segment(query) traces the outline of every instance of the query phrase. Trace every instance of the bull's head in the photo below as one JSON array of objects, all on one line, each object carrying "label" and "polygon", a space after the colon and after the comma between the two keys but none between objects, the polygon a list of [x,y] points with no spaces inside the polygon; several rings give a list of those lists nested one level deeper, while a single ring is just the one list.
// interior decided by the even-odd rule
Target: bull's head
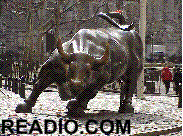
[{"label": "bull's head", "polygon": [[106,45],[106,49],[104,55],[100,58],[98,59],[93,56],[89,54],[83,53],[66,53],[64,52],[60,38],[59,37],[57,45],[59,53],[61,54],[63,62],[66,66],[66,75],[68,84],[72,92],[74,92],[78,93],[83,91],[88,88],[91,89],[95,89],[98,87],[103,86],[107,80],[109,76],[110,75],[106,72],[108,71],[104,71],[104,65],[107,64],[109,56],[109,44],[107,43],[101,43]]}]

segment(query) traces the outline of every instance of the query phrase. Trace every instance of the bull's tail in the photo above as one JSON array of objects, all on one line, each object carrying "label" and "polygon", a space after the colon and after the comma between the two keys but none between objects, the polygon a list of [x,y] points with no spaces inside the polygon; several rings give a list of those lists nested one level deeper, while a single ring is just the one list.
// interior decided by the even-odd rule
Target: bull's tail
[{"label": "bull's tail", "polygon": [[106,14],[101,12],[101,13],[98,14],[97,16],[98,16],[105,20],[109,23],[118,28],[121,29],[118,23],[116,22]]},{"label": "bull's tail", "polygon": [[103,12],[100,13],[96,16],[98,16],[105,20],[112,25],[120,29],[125,31],[129,31],[133,29],[134,27],[134,23],[133,23],[129,25],[120,25],[116,22],[110,17],[105,13],[101,13]]}]

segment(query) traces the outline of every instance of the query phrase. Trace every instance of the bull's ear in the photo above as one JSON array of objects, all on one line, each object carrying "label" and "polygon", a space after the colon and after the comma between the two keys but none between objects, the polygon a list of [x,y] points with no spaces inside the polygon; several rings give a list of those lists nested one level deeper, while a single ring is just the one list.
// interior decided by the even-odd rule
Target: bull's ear
[{"label": "bull's ear", "polygon": [[103,65],[104,65],[108,62],[109,56],[109,47],[110,49],[108,41],[107,43],[102,42],[104,43],[101,44],[103,47],[106,46],[106,49],[104,55],[99,59],[94,59],[93,64],[93,68],[98,68]]},{"label": "bull's ear", "polygon": [[57,42],[57,44],[58,51],[61,55],[61,56],[65,62],[69,63],[70,61],[70,54],[64,52],[62,45],[61,39],[60,35]]}]

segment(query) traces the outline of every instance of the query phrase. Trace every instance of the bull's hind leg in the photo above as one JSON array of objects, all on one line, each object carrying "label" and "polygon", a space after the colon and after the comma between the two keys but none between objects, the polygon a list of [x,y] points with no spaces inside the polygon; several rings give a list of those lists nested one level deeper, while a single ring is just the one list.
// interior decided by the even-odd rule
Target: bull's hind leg
[{"label": "bull's hind leg", "polygon": [[34,87],[32,92],[27,100],[25,100],[25,104],[19,104],[16,109],[15,111],[18,113],[31,113],[32,111],[32,106],[33,108],[35,104],[37,100],[37,99],[44,89],[46,89],[52,82],[53,84],[53,79],[49,78],[50,77],[45,77],[44,79],[42,78],[37,81]]},{"label": "bull's hind leg", "polygon": [[137,74],[135,70],[134,71],[132,70],[129,72],[128,72],[125,79],[123,79],[124,83],[125,84],[121,87],[120,98],[120,104],[119,111],[117,112],[124,113],[133,113],[134,111],[134,109],[132,105],[132,100],[133,94],[136,89],[137,85]]}]

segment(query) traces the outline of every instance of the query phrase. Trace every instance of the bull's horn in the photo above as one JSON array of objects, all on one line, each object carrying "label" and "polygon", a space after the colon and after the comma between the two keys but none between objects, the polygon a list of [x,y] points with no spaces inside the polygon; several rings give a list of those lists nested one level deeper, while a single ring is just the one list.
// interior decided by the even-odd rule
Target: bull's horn
[{"label": "bull's horn", "polygon": [[62,46],[61,37],[59,36],[57,44],[58,51],[61,55],[64,60],[69,60],[69,54],[65,53]]},{"label": "bull's horn", "polygon": [[95,59],[94,65],[96,65],[100,66],[106,64],[108,62],[109,54],[109,43],[108,42],[106,43],[103,42],[101,45],[104,47],[106,44],[106,49],[104,55],[103,54],[102,58],[98,59]]}]

